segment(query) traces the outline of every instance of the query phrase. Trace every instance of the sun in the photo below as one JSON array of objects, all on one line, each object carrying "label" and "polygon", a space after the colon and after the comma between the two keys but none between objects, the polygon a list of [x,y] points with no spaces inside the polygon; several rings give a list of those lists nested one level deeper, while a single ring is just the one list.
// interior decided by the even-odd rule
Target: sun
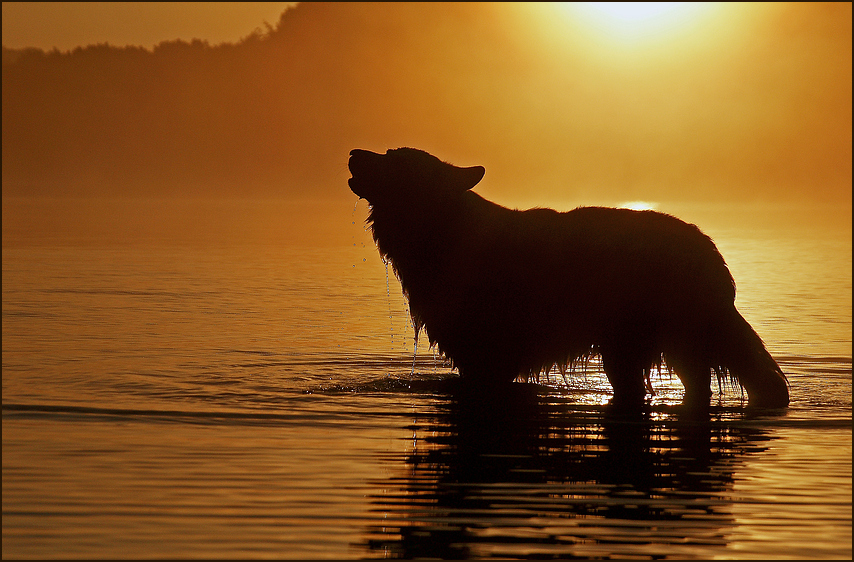
[{"label": "sun", "polygon": [[657,38],[671,31],[676,31],[695,21],[711,8],[712,3],[704,2],[562,2],[560,7],[568,16],[582,20],[591,28],[615,41],[633,43],[648,38]]},{"label": "sun", "polygon": [[598,13],[601,17],[606,18],[629,24],[637,24],[657,18],[674,11],[686,3],[658,2],[594,2],[590,3],[582,3],[595,13]]}]

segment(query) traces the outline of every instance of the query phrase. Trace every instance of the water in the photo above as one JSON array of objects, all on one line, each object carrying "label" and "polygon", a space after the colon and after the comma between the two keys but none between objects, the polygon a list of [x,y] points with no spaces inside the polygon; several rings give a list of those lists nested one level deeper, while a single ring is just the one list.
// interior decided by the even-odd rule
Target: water
[{"label": "water", "polygon": [[657,394],[648,410],[630,415],[608,409],[609,385],[596,367],[564,383],[559,374],[484,401],[454,388],[453,371],[421,343],[416,352],[403,298],[361,228],[364,208],[342,213],[350,228],[338,242],[319,244],[252,237],[129,236],[25,237],[4,222],[2,327],[3,479],[3,558],[588,558],[851,558],[851,231],[808,236],[728,231],[712,232],[739,285],[738,307],[763,337],[792,383],[792,404],[785,412],[750,412],[733,392],[718,397],[710,414],[699,415],[679,409],[680,384],[665,374],[652,378]]}]

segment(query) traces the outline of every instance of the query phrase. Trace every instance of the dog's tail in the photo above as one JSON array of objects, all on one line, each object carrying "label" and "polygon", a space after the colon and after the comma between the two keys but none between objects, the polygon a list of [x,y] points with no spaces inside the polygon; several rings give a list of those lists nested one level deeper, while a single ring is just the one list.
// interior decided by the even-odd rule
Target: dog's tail
[{"label": "dog's tail", "polygon": [[732,382],[736,382],[748,393],[748,403],[752,406],[772,408],[782,408],[789,404],[789,387],[787,379],[779,366],[769,353],[760,337],[733,306],[727,315],[726,327],[719,335],[718,358],[719,368],[715,369],[721,384],[721,378],[728,375]]}]

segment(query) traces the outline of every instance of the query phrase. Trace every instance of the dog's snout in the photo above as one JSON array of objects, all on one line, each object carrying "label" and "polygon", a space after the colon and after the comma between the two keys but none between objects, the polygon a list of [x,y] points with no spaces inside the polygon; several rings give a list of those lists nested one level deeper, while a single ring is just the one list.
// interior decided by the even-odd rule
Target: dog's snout
[{"label": "dog's snout", "polygon": [[350,151],[350,157],[348,162],[348,166],[351,173],[355,175],[366,168],[372,160],[372,158],[381,157],[381,155],[367,150],[359,149],[354,149]]}]

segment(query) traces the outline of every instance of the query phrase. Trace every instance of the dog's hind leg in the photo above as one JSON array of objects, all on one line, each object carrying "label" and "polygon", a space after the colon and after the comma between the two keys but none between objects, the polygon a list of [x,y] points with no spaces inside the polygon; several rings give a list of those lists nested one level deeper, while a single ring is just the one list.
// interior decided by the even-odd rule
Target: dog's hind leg
[{"label": "dog's hind leg", "polygon": [[605,349],[601,350],[603,369],[614,391],[612,403],[631,404],[641,404],[644,400],[646,394],[645,371],[651,367],[642,355],[624,347]]},{"label": "dog's hind leg", "polygon": [[710,399],[712,394],[711,385],[711,369],[706,362],[689,356],[685,357],[678,355],[668,354],[667,359],[668,365],[673,369],[681,381],[685,389],[683,404],[695,406],[709,406]]}]

